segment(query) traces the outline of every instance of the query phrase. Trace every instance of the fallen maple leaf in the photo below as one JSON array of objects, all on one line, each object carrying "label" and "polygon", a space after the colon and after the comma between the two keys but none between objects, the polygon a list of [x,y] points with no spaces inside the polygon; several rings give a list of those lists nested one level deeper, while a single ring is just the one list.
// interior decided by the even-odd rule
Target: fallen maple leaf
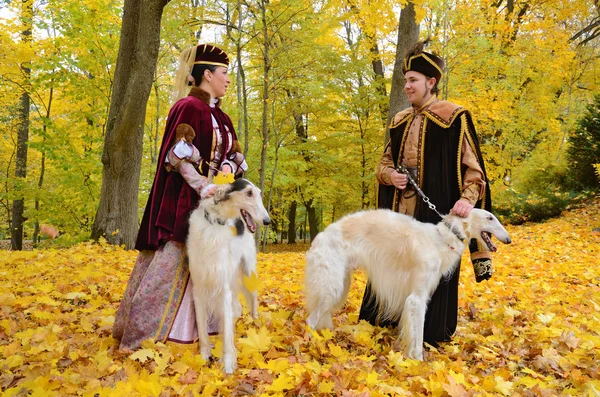
[{"label": "fallen maple leaf", "polygon": [[185,384],[195,384],[198,378],[198,375],[193,369],[189,368],[186,372],[185,374],[181,375],[178,379],[180,383]]}]

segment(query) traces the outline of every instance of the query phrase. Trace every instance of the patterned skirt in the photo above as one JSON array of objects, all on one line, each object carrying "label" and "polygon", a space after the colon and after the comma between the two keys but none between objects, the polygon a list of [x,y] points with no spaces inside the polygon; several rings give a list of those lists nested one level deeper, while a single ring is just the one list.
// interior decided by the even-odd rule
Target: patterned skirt
[{"label": "patterned skirt", "polygon": [[[142,341],[149,339],[165,343],[169,342],[181,345],[193,345],[193,349],[197,348],[198,337],[192,293],[192,282],[189,275],[188,262],[183,243],[170,241],[156,251],[141,251],[138,256],[116,315],[113,331],[113,337],[120,341],[120,348],[134,349],[140,347]],[[218,332],[218,321],[209,318],[209,333]]]}]

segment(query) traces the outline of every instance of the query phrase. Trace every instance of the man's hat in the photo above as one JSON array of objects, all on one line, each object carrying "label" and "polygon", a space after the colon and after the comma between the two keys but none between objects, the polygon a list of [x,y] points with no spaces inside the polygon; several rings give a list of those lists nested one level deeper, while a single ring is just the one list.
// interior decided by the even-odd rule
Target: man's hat
[{"label": "man's hat", "polygon": [[208,44],[202,44],[197,46],[196,51],[194,65],[197,64],[210,65],[228,67],[229,63],[229,59],[226,53],[221,49],[212,45]]},{"label": "man's hat", "polygon": [[403,74],[409,71],[415,71],[423,74],[429,77],[435,77],[438,83],[442,76],[445,65],[444,61],[439,57],[431,53],[423,51],[423,46],[429,42],[428,39],[422,42],[418,42],[407,54],[404,59],[403,66]]}]

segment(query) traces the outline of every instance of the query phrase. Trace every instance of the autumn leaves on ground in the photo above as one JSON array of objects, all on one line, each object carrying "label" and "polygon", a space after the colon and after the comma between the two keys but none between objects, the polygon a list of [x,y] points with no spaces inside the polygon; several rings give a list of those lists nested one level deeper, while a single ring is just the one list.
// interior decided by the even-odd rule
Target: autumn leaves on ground
[{"label": "autumn leaves on ground", "polygon": [[[137,253],[105,245],[82,244],[67,250],[3,251],[0,263],[0,382],[4,396],[83,396],[312,395],[363,396],[394,395],[473,396],[499,395],[550,396],[558,395],[597,396],[600,392],[600,235],[592,229],[600,227],[600,199],[545,223],[508,227],[514,244],[501,247],[495,258],[495,273],[491,281],[476,284],[470,263],[462,263],[458,332],[453,341],[427,353],[425,362],[409,360],[393,350],[394,331],[356,322],[365,279],[361,273],[355,277],[347,306],[334,318],[336,329],[313,335],[306,327],[303,305],[303,279],[304,251],[286,252],[285,245],[259,256],[260,319],[253,321],[246,313],[237,324],[238,370],[234,376],[224,376],[218,362],[205,363],[198,354],[148,342],[136,352],[120,352],[110,334],[114,316]],[[219,356],[220,343],[214,337],[214,353]]]}]

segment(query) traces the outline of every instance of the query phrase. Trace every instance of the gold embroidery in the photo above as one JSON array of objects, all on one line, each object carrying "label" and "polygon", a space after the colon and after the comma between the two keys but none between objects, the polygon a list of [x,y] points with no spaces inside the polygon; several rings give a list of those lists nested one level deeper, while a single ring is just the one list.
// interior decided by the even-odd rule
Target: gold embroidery
[{"label": "gold embroidery", "polygon": [[466,115],[464,112],[461,118],[461,125],[458,143],[457,165],[458,187],[462,193],[462,184],[463,186],[462,179],[462,142],[464,138],[467,133],[467,128]]},{"label": "gold embroidery", "polygon": [[448,121],[445,120],[435,113],[429,110],[429,109],[423,112],[425,116],[439,126],[446,129],[450,127],[455,120],[458,115],[467,110],[461,107],[460,107],[453,112]]},{"label": "gold embroidery", "polygon": [[419,188],[423,186],[424,174],[424,158],[425,144],[427,125],[427,118],[423,117],[421,124],[420,132],[419,147],[419,158],[417,168],[417,176]]},{"label": "gold embroidery", "polygon": [[[171,290],[169,298],[165,307],[165,310],[161,319],[159,326],[155,335],[154,339],[158,339],[160,333],[165,321],[170,308],[173,297],[177,288],[177,281],[180,277],[180,275],[183,270],[183,266],[186,256],[185,248],[181,253],[181,257],[176,273],[174,280],[175,280]],[[168,332],[167,335],[168,337]]]},{"label": "gold embroidery", "polygon": [[[479,157],[478,153],[476,149],[472,134],[475,134],[475,131],[471,131],[468,127],[468,117],[467,119],[468,112],[465,112],[461,118],[462,124],[463,122],[463,127],[461,127],[461,135],[462,133],[462,128],[464,128],[466,138],[468,142],[471,147],[473,152],[477,157],[479,164],[483,164],[483,159]],[[480,208],[484,209],[486,201],[486,194],[484,190],[483,198],[481,200],[481,206]],[[487,186],[487,179],[486,181],[485,180]]]},{"label": "gold embroidery", "polygon": [[194,65],[201,64],[211,65],[218,66],[226,67],[227,69],[228,65],[227,64],[219,62],[199,61],[198,61],[193,63]]},{"label": "gold embroidery", "polygon": [[397,122],[395,122],[395,115],[391,122],[389,127],[390,129],[395,128],[399,125],[406,121],[410,124],[410,120],[406,120],[410,117],[414,117],[414,113],[410,112],[409,112],[400,120]]}]

